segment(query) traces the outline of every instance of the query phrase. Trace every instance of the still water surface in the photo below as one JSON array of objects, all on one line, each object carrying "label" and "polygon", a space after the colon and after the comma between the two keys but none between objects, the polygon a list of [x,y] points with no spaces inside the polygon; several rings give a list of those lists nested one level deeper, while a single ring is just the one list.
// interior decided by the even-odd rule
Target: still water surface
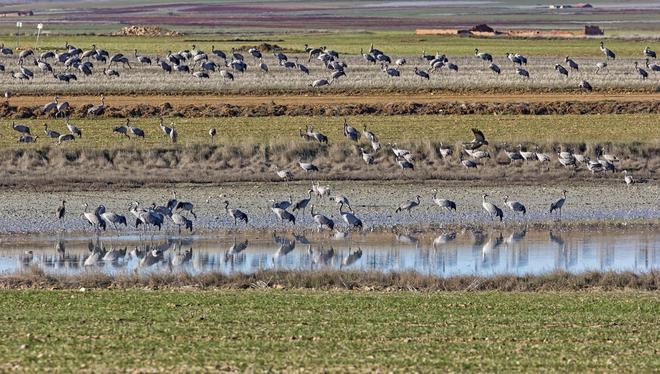
[{"label": "still water surface", "polygon": [[448,232],[419,236],[389,233],[318,235],[306,237],[289,233],[268,234],[264,233],[237,236],[151,237],[144,239],[134,236],[90,238],[86,237],[20,239],[4,240],[0,243],[0,274],[12,273],[36,266],[50,273],[73,274],[92,271],[112,274],[164,272],[185,272],[196,274],[207,272],[236,273],[249,273],[266,269],[297,270],[338,269],[393,272],[412,271],[436,276],[518,274],[541,274],[559,270],[577,273],[587,271],[629,271],[640,273],[660,269],[660,232],[648,231],[632,231],[558,232],[521,230],[513,232],[490,231]]}]

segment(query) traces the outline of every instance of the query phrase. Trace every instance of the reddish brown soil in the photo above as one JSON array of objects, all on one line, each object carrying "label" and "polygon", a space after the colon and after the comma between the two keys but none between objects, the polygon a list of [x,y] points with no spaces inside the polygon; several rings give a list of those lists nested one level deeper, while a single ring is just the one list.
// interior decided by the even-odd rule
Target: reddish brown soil
[{"label": "reddish brown soil", "polygon": [[[540,95],[438,95],[428,94],[408,96],[398,95],[376,96],[344,96],[334,95],[312,96],[304,95],[270,96],[113,96],[106,99],[107,110],[104,117],[180,116],[195,117],[279,116],[360,115],[419,115],[442,114],[505,114],[516,115],[583,114],[639,114],[660,113],[660,95],[648,94],[618,94],[574,95],[557,93]],[[51,101],[50,97],[23,96],[11,98],[9,102],[0,103],[0,116],[15,118],[36,118],[45,117],[41,112],[42,104]],[[60,97],[69,102],[73,109],[69,114],[73,117],[84,117],[87,109],[98,102],[99,98],[91,96]]]},{"label": "reddish brown soil", "polygon": [[[380,95],[354,93],[311,95],[307,94],[269,95],[230,95],[178,96],[152,95],[128,96],[109,96],[104,99],[108,106],[120,106],[133,105],[137,102],[149,105],[160,105],[167,102],[173,105],[216,105],[221,104],[244,105],[254,105],[274,102],[283,105],[297,105],[303,102],[310,105],[343,104],[347,103],[356,104],[367,104],[401,102],[431,103],[436,102],[497,102],[501,103],[522,102],[594,102],[605,101],[628,102],[660,102],[660,93],[645,93],[641,92],[577,94],[573,93],[545,93],[539,94],[519,93],[515,94],[463,93],[442,94],[424,93],[416,94],[412,93]],[[9,99],[11,104],[17,106],[24,106],[41,105],[53,99],[51,97],[35,96],[20,96]],[[67,101],[73,105],[97,104],[100,99],[96,96],[84,96],[61,96],[60,99]]]}]

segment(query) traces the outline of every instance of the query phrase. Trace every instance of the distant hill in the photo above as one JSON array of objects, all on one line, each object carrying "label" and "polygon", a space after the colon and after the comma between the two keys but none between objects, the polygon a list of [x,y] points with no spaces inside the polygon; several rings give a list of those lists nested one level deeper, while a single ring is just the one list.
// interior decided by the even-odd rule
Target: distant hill
[{"label": "distant hill", "polygon": [[[63,0],[42,1],[30,0],[10,0],[5,2],[0,10],[4,12],[33,10],[35,20],[49,22],[55,27],[63,28],[67,25],[117,25],[116,31],[127,25],[164,25],[177,30],[175,26],[201,32],[224,30],[401,30],[456,28],[460,29],[472,27],[476,24],[487,24],[496,29],[575,29],[581,25],[594,23],[594,18],[611,28],[634,30],[647,28],[650,32],[658,28],[657,14],[660,10],[660,3],[652,0],[638,0],[633,3],[623,2],[612,2],[602,6],[597,2],[591,2],[592,8],[577,8],[576,3],[565,9],[550,9],[548,4],[539,4],[532,0],[478,1],[396,1],[388,0],[351,2],[326,0],[294,1],[220,1],[216,2],[200,1],[169,1],[155,0],[139,1],[119,0],[115,1]],[[16,16],[0,17],[0,25],[7,31],[15,24]]]}]

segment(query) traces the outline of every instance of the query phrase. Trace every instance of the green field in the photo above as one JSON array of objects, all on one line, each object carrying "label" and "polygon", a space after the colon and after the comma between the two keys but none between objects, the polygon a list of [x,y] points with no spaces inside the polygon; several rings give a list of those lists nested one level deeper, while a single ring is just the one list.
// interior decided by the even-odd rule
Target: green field
[{"label": "green field", "polygon": [[228,291],[155,291],[140,290],[90,291],[0,291],[0,370],[5,371],[134,371],[264,370],[289,371],[302,367],[313,371],[476,371],[637,371],[650,372],[658,369],[660,362],[656,347],[660,337],[660,300],[657,293],[626,292],[552,293],[508,293],[488,292],[466,293],[371,292],[246,290]]},{"label": "green field", "polygon": [[[504,142],[515,145],[519,142],[531,142],[542,144],[554,142],[585,143],[611,142],[617,144],[636,142],[648,144],[657,144],[658,139],[648,135],[658,131],[658,115],[567,115],[527,116],[505,115],[500,116],[480,115],[450,115],[446,116],[420,115],[416,116],[347,116],[349,123],[361,131],[365,124],[378,135],[383,145],[392,142],[417,142],[421,140],[449,144],[472,140],[471,127],[477,127],[484,131],[493,144]],[[214,126],[218,131],[217,144],[256,144],[283,143],[291,140],[302,142],[298,131],[309,124],[329,137],[331,143],[348,141],[342,134],[343,117],[278,116],[274,117],[196,118],[165,118],[166,125],[173,121],[178,132],[180,145],[210,144],[208,129]],[[83,137],[73,142],[65,143],[62,147],[111,149],[134,145],[144,147],[166,146],[169,142],[158,126],[158,118],[137,118],[131,122],[145,131],[146,139],[128,139],[112,133],[112,127],[126,123],[121,119],[75,119],[71,122],[83,130]],[[50,129],[65,133],[67,129],[63,120],[16,120],[16,123],[27,124],[39,138],[36,144],[17,144],[18,133],[12,130],[10,121],[0,128],[0,149],[37,148],[54,142],[45,137],[42,124],[47,121]]]},{"label": "green field", "polygon": [[[344,54],[358,54],[362,47],[366,52],[372,42],[376,47],[393,56],[409,55],[421,55],[422,49],[431,54],[438,52],[451,57],[473,55],[475,47],[497,56],[504,56],[506,52],[517,51],[529,56],[566,56],[585,57],[603,56],[598,47],[600,40],[588,39],[521,39],[456,37],[421,35],[415,35],[414,31],[406,32],[401,31],[391,32],[378,31],[374,32],[304,32],[287,34],[267,33],[248,33],[240,31],[236,33],[212,35],[194,35],[175,37],[129,37],[66,35],[48,35],[41,38],[39,44],[39,50],[48,50],[63,49],[66,42],[84,49],[89,49],[93,43],[112,52],[117,51],[130,52],[137,48],[142,54],[167,54],[167,51],[175,51],[192,48],[193,44],[208,52],[214,47],[228,52],[232,47],[253,46],[262,43],[276,44],[290,52],[302,52],[305,44],[316,46],[325,46]],[[657,43],[616,39],[606,41],[608,48],[616,52],[618,57],[632,57],[643,58],[642,50],[649,44],[655,50],[660,49]],[[15,47],[16,39],[14,35],[0,35],[0,40],[10,47]],[[36,37],[30,36],[21,38],[21,47],[35,47]]]}]

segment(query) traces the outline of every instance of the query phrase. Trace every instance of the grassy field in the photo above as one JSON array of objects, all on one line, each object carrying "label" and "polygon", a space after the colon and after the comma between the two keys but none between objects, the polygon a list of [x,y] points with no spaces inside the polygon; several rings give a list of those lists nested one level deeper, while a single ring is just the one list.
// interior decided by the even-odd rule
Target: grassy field
[{"label": "grassy field", "polygon": [[[611,142],[617,144],[638,142],[648,144],[657,144],[657,137],[649,136],[658,130],[658,115],[561,115],[536,116],[450,115],[446,116],[422,115],[418,116],[346,116],[350,124],[361,131],[365,124],[378,136],[383,145],[392,142],[404,143],[424,141],[451,144],[472,139],[471,127],[477,127],[485,133],[492,144],[506,142],[515,146],[520,142],[530,142],[540,144],[557,142],[593,144],[603,142]],[[299,136],[299,129],[304,129],[306,125],[313,125],[315,129],[327,135],[332,143],[348,143],[348,139],[342,136],[343,117],[274,116],[276,117],[198,118],[164,118],[167,126],[173,120],[179,135],[179,145],[210,144],[209,128],[213,127],[218,130],[216,143],[233,145],[246,144],[282,144],[289,141],[304,142]],[[167,147],[170,143],[160,130],[158,118],[139,118],[132,121],[133,125],[143,129],[146,134],[145,139],[128,139],[112,133],[112,128],[125,123],[124,119],[81,119],[71,121],[83,131],[83,137],[60,147],[111,149],[131,146],[146,147]],[[49,128],[63,133],[67,132],[64,120],[16,120],[16,123],[30,125],[34,134],[41,136],[35,144],[17,144],[18,133],[12,130],[10,121],[0,127],[0,149],[37,148],[53,143],[46,139],[42,126],[45,121],[49,124]]]},{"label": "grassy field", "polygon": [[226,370],[234,371],[261,370],[289,371],[304,367],[312,371],[504,371],[654,371],[660,364],[655,345],[660,338],[658,318],[660,304],[657,293],[622,292],[560,293],[456,293],[301,291],[148,291],[144,290],[110,291],[5,291],[0,291],[0,334],[5,337],[0,344],[1,370],[38,371],[111,371],[132,370],[169,371]]},{"label": "grassy field", "polygon": [[[136,118],[133,125],[145,130],[146,138],[131,139],[112,133],[112,127],[126,122],[121,119],[73,120],[83,131],[82,138],[59,145],[44,136],[42,125],[43,120],[17,121],[31,124],[35,134],[42,134],[37,143],[27,144],[15,142],[18,136],[8,123],[0,129],[0,175],[5,186],[24,186],[47,183],[60,187],[81,183],[85,185],[111,183],[120,185],[176,183],[215,183],[219,181],[267,181],[279,179],[274,171],[283,169],[293,171],[295,179],[355,180],[411,179],[460,179],[502,181],[521,183],[548,181],[619,179],[620,173],[602,173],[593,176],[582,164],[577,172],[572,168],[565,168],[555,160],[555,150],[561,147],[595,159],[601,149],[622,159],[615,165],[618,170],[628,170],[641,179],[654,179],[658,165],[658,138],[649,135],[657,131],[657,115],[476,116],[470,115],[456,116],[411,115],[405,116],[347,116],[348,121],[360,131],[366,123],[379,137],[383,148],[374,153],[365,139],[360,144],[374,156],[374,165],[366,165],[357,146],[342,135],[343,118],[295,116],[211,118],[174,118],[179,136],[178,144],[173,144],[161,132],[156,117]],[[484,131],[490,143],[485,149],[492,157],[480,161],[479,170],[468,171],[459,161],[460,143],[472,140],[471,127],[477,127]],[[550,154],[553,160],[546,164],[531,162],[510,164],[505,150],[518,150],[518,144],[524,144],[527,150],[534,151],[537,144],[540,151]],[[392,143],[411,151],[416,160],[414,171],[402,172],[387,144]],[[298,134],[308,124],[330,137],[328,145],[303,140]],[[304,173],[298,164],[299,160],[313,163],[320,169],[320,173]],[[454,155],[443,159],[439,150],[441,145],[454,147]],[[49,122],[53,130],[66,131],[63,121]],[[212,126],[218,130],[216,142],[212,145],[208,130]]]},{"label": "grassy field", "polygon": [[[520,39],[456,37],[421,35],[415,35],[414,31],[334,32],[266,33],[248,33],[240,31],[232,34],[202,35],[193,35],[173,37],[133,37],[74,35],[45,35],[40,38],[39,50],[63,49],[66,42],[84,49],[90,49],[92,44],[110,51],[132,51],[136,49],[145,54],[165,54],[170,50],[190,49],[193,44],[205,50],[210,50],[211,46],[226,51],[244,46],[254,46],[263,43],[276,44],[290,52],[304,52],[304,43],[313,46],[326,46],[343,54],[358,54],[361,48],[368,50],[371,43],[376,47],[393,56],[419,56],[424,49],[429,53],[439,52],[451,57],[460,56],[473,56],[475,47],[499,57],[512,51],[531,56],[550,56],[599,57],[604,56],[598,47],[600,40],[588,39]],[[660,49],[655,42],[612,39],[606,41],[607,47],[616,52],[618,58],[644,58],[642,51],[647,44],[654,50]],[[21,46],[33,48],[36,42],[36,36],[21,38]],[[0,36],[7,46],[15,48],[16,37],[6,34]]]}]

